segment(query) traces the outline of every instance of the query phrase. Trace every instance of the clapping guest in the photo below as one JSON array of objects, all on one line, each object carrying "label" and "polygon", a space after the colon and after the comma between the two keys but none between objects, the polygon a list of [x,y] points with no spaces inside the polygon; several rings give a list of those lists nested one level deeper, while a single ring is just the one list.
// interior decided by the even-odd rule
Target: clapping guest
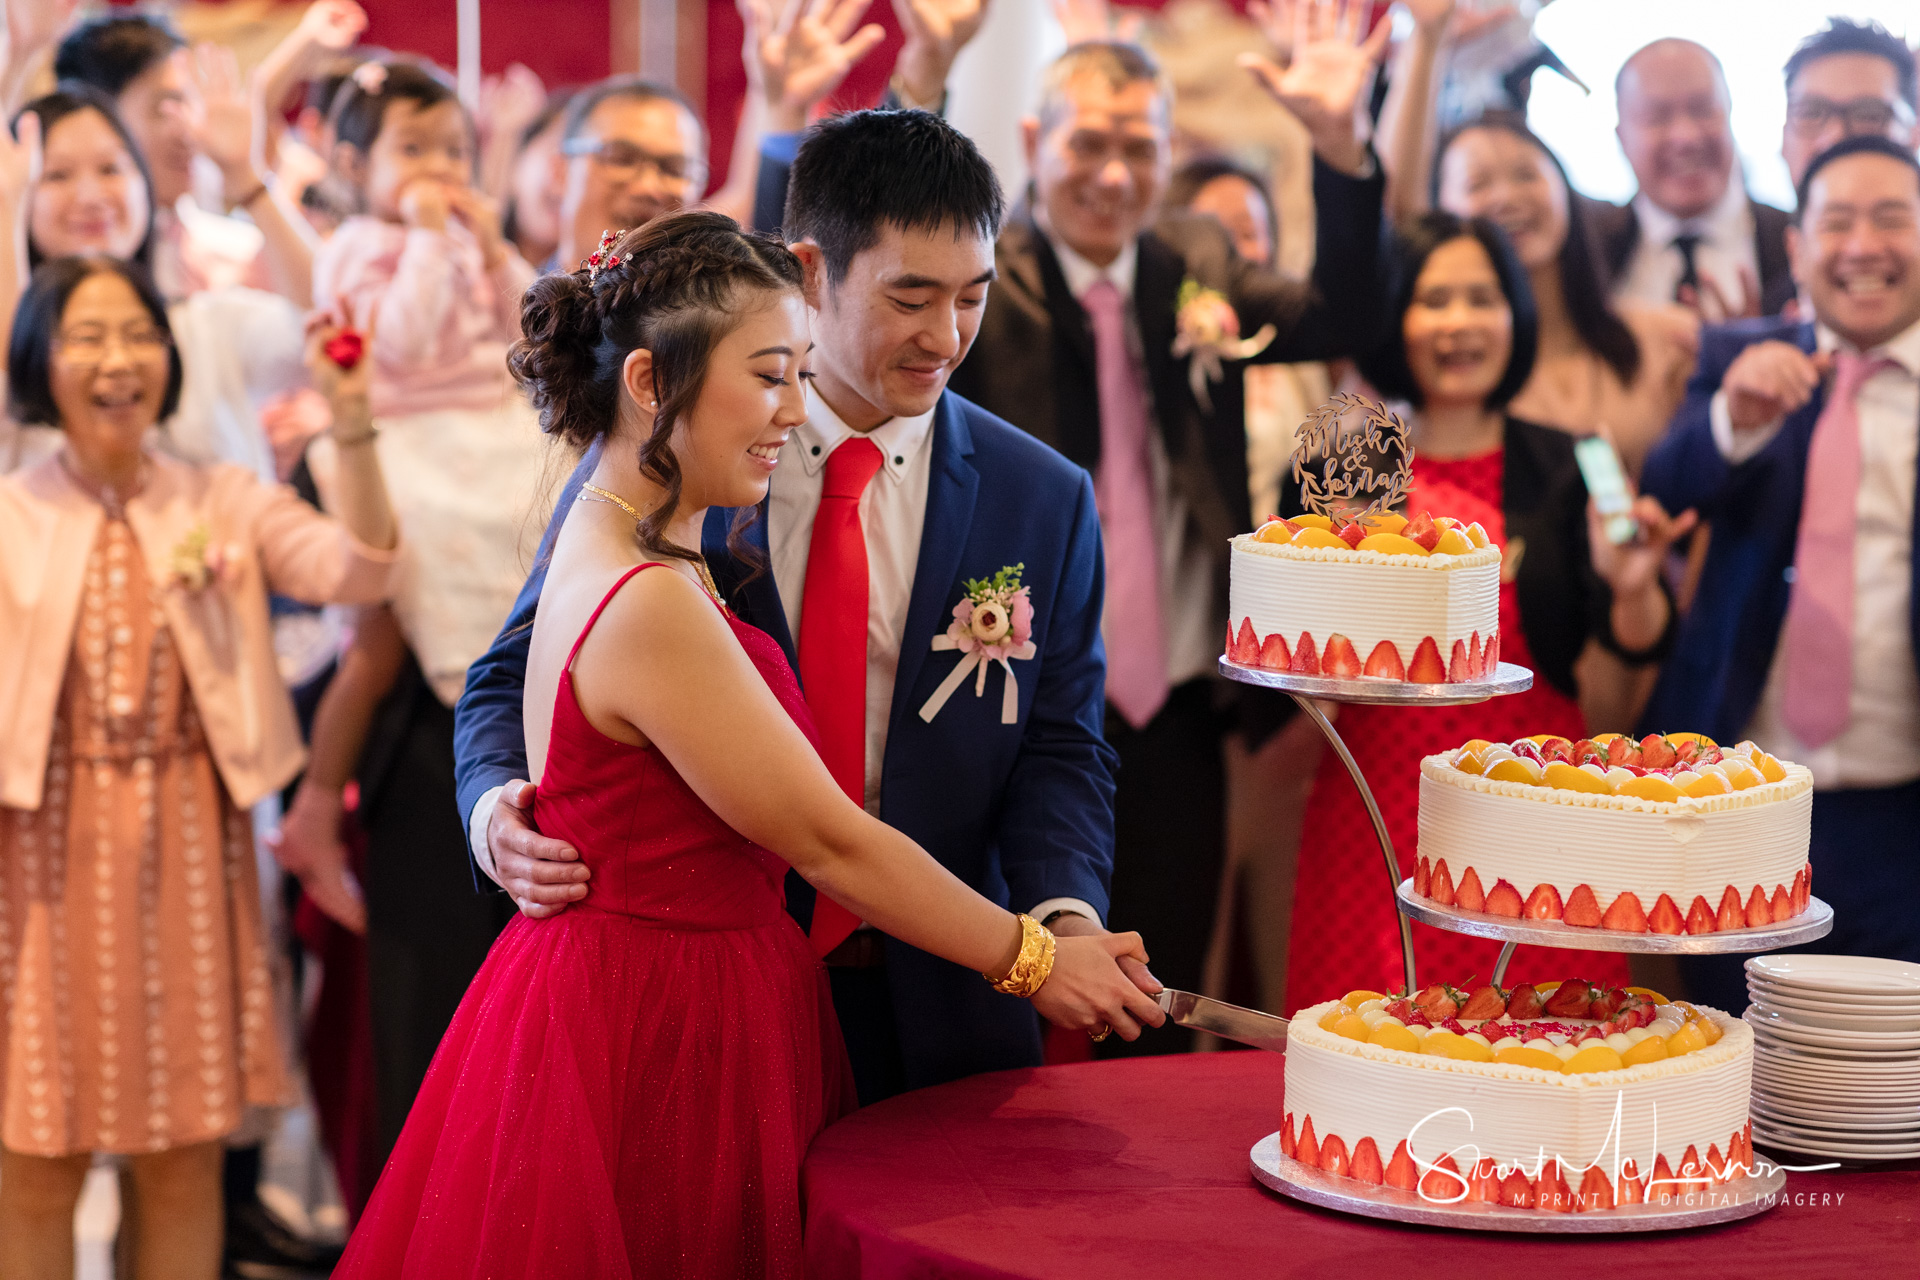
[{"label": "clapping guest", "polygon": [[1799,185],[1811,160],[1849,136],[1882,136],[1912,152],[1920,145],[1920,125],[1915,122],[1920,107],[1920,88],[1915,53],[1878,23],[1836,17],[1798,45],[1784,67],[1788,110],[1780,147],[1794,184]]},{"label": "clapping guest", "polygon": [[1594,222],[1612,295],[1617,301],[1656,305],[1677,301],[1692,307],[1710,321],[1777,313],[1795,293],[1783,241],[1788,214],[1749,197],[1742,181],[1730,123],[1730,101],[1720,61],[1704,47],[1687,40],[1658,39],[1626,60],[1617,76],[1618,138],[1640,186],[1635,198],[1623,207],[1596,201]]},{"label": "clapping guest", "polygon": [[[314,242],[298,207],[272,188],[255,140],[264,131],[255,100],[246,92],[232,51],[211,44],[189,52],[183,39],[164,19],[146,14],[101,17],[82,24],[62,40],[53,62],[57,79],[90,85],[111,98],[148,166],[156,234],[153,276],[167,298],[174,301],[213,283],[240,281],[279,292],[302,308],[309,304]],[[230,210],[245,214],[261,234],[260,249],[236,261],[218,262],[227,252],[195,234],[187,219],[200,212],[210,216]],[[196,166],[203,158],[218,170],[219,190],[197,192],[219,206],[202,212],[196,205]]]},{"label": "clapping guest", "polygon": [[[1920,433],[1920,170],[1911,151],[1882,137],[1846,139],[1810,163],[1800,186],[1798,222],[1789,237],[1797,280],[1811,302],[1811,321],[1708,329],[1686,403],[1644,471],[1646,489],[1670,504],[1695,505],[1716,528],[1697,596],[1650,706],[1648,721],[1732,741],[1750,737],[1771,753],[1806,764],[1815,775],[1810,859],[1817,893],[1834,906],[1836,923],[1819,950],[1920,961],[1920,927],[1910,905],[1920,888],[1920,861],[1910,856],[1920,819],[1920,617],[1913,550],[1916,438]],[[1696,997],[1732,1009],[1745,997],[1740,966],[1701,959],[1689,973]]]},{"label": "clapping guest", "polygon": [[140,270],[114,257],[63,258],[41,266],[22,300],[8,355],[10,411],[17,419],[60,429],[59,455],[0,481],[0,646],[17,668],[0,699],[0,965],[8,1017],[0,1022],[0,1275],[55,1278],[73,1275],[73,1209],[95,1152],[126,1155],[138,1204],[128,1246],[138,1275],[213,1278],[221,1255],[221,1143],[249,1105],[288,1103],[292,1095],[278,1037],[247,808],[292,780],[304,759],[294,714],[271,650],[267,592],[318,602],[379,600],[391,574],[394,527],[371,438],[364,376],[323,369],[340,446],[339,521],[239,467],[186,465],[145,447],[146,434],[178,403],[183,375],[164,304]]},{"label": "clapping guest", "polygon": [[[1406,876],[1415,854],[1420,759],[1476,737],[1504,741],[1543,732],[1576,741],[1597,730],[1626,728],[1632,712],[1598,721],[1582,707],[1619,701],[1623,688],[1596,688],[1580,658],[1591,649],[1609,649],[1626,665],[1655,661],[1670,641],[1675,614],[1659,574],[1666,548],[1695,524],[1691,514],[1671,519],[1651,497],[1634,504],[1642,534],[1635,542],[1617,547],[1599,530],[1567,433],[1524,421],[1508,408],[1531,372],[1539,327],[1525,267],[1492,222],[1434,211],[1410,224],[1397,247],[1391,335],[1379,349],[1362,357],[1361,370],[1382,393],[1411,402],[1412,490],[1404,509],[1479,523],[1503,552],[1499,623],[1502,659],[1534,670],[1533,688],[1470,710],[1343,706],[1339,724],[1372,784]],[[1338,996],[1358,984],[1394,990],[1402,980],[1397,915],[1378,887],[1379,856],[1370,819],[1341,762],[1327,755],[1308,801],[1296,888],[1288,970],[1288,1004],[1296,1008]],[[1417,943],[1423,969],[1449,982],[1491,975],[1497,944],[1456,934],[1423,931]],[[1628,975],[1623,957],[1529,948],[1519,953],[1510,972],[1518,981],[1579,976],[1623,985]],[[1299,511],[1297,488],[1286,505]]]},{"label": "clapping guest", "polygon": [[[1047,70],[1038,115],[1023,122],[1033,187],[996,242],[996,280],[986,299],[975,351],[953,376],[956,390],[1025,429],[1094,473],[1106,560],[1107,738],[1120,754],[1111,920],[1152,933],[1157,977],[1178,988],[1199,983],[1224,861],[1222,738],[1228,726],[1213,673],[1225,630],[1225,561],[1228,537],[1250,526],[1244,399],[1236,361],[1197,385],[1184,347],[1176,353],[1182,287],[1189,279],[1218,291],[1235,312],[1243,336],[1274,325],[1260,361],[1307,360],[1349,353],[1370,341],[1378,305],[1374,277],[1381,220],[1381,181],[1353,110],[1370,80],[1385,28],[1362,40],[1356,5],[1331,15],[1318,8],[1316,37],[1296,48],[1289,69],[1258,63],[1261,81],[1306,124],[1313,137],[1318,256],[1312,284],[1289,280],[1240,258],[1219,222],[1190,215],[1155,217],[1171,168],[1170,92],[1157,64],[1136,45],[1093,41],[1072,47]],[[1162,1036],[1129,1049],[1167,1051],[1183,1042]]]}]

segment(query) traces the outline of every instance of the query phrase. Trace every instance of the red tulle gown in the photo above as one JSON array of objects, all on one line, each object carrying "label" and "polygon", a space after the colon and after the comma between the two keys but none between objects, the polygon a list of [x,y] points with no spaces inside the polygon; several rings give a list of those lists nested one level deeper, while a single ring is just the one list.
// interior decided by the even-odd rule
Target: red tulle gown
[{"label": "red tulle gown", "polygon": [[[493,948],[450,1026],[336,1277],[801,1277],[801,1160],[815,1133],[852,1106],[853,1086],[824,971],[783,902],[784,863],[727,827],[656,750],[615,742],[590,726],[564,673],[559,681],[547,761],[534,812],[539,830],[572,843],[592,871],[589,897],[549,920],[514,919]],[[785,709],[812,736],[802,696],[784,655],[768,636],[728,615],[735,635]]]},{"label": "red tulle gown", "polygon": [[[1371,822],[1345,767],[1330,749],[1323,757],[1304,815],[1289,947],[1286,1001],[1290,1011],[1339,997],[1356,987],[1391,992],[1404,984],[1398,920]],[[1342,705],[1335,724],[1369,781],[1389,829],[1403,878],[1410,875],[1417,848],[1419,760],[1477,737],[1500,742],[1544,732],[1577,739],[1585,735],[1580,707],[1537,675],[1529,691],[1465,706],[1432,709]],[[1503,505],[1504,452],[1495,450],[1459,460],[1415,456],[1413,488],[1407,508],[1481,523],[1495,544],[1506,547]],[[1419,982],[1490,982],[1500,943],[1414,924],[1413,929]],[[1518,947],[1506,983],[1583,977],[1596,983],[1627,984],[1625,958],[1601,952]],[[1513,584],[1503,581],[1499,595],[1501,661],[1532,668]]]}]

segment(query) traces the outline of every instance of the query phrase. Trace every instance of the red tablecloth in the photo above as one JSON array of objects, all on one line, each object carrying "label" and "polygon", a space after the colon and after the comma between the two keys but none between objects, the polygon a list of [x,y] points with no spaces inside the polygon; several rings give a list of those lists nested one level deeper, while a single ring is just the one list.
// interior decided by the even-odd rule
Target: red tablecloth
[{"label": "red tablecloth", "polygon": [[809,1273],[817,1280],[1043,1277],[1124,1280],[1134,1277],[1327,1276],[1488,1277],[1581,1274],[1743,1280],[1772,1277],[1911,1277],[1920,1275],[1920,1162],[1788,1176],[1787,1202],[1752,1220],[1689,1232],[1607,1237],[1534,1237],[1399,1226],[1309,1207],[1267,1192],[1248,1175],[1249,1148],[1280,1125],[1283,1059],[1262,1052],[1232,1052],[1062,1066],[984,1076],[903,1096],[855,1113],[824,1132],[810,1150],[805,1172]]}]

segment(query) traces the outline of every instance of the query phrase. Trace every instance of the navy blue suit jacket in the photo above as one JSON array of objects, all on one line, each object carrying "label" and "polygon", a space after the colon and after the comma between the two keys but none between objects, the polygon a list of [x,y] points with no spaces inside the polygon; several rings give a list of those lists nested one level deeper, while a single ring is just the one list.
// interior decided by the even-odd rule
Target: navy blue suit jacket
[{"label": "navy blue suit jacket", "polygon": [[[1688,730],[1705,733],[1722,742],[1735,741],[1744,734],[1758,705],[1781,634],[1789,601],[1810,440],[1824,403],[1824,387],[1790,417],[1764,450],[1738,465],[1729,465],[1712,439],[1708,408],[1730,364],[1748,345],[1767,340],[1788,341],[1812,353],[1816,338],[1812,326],[1761,318],[1703,330],[1699,360],[1684,402],[1665,438],[1649,453],[1641,485],[1672,512],[1694,507],[1713,529],[1699,589],[1645,714],[1646,731]],[[1916,558],[1909,628],[1916,654],[1920,654],[1920,558]]]},{"label": "navy blue suit jacket", "polygon": [[[1104,740],[1103,558],[1092,484],[1086,472],[1021,431],[949,391],[936,406],[926,517],[898,668],[881,784],[882,820],[912,838],[966,883],[997,903],[1022,911],[1053,897],[1078,897],[1105,914],[1112,861],[1115,756]],[[994,993],[978,975],[889,938],[887,969],[910,1088],[989,1070],[1039,1064],[1040,1025],[1028,1002]],[[545,574],[546,550],[593,464],[590,456],[570,479],[548,530],[539,563],[492,649],[473,665],[456,712],[456,767],[460,810],[466,816],[486,789],[528,776],[521,703],[531,626]],[[970,677],[929,724],[917,712],[962,656],[930,649],[964,592],[964,582],[1018,562],[1033,599],[1036,659],[1013,662],[1019,693],[1018,723],[1000,723],[1003,671],[990,673],[986,697],[975,697]],[[772,634],[793,661],[794,645],[771,571],[752,579],[724,546],[734,511],[713,510],[704,529],[704,551],[725,597],[742,619]],[[791,874],[788,905],[804,926],[811,918],[813,890]],[[764,518],[748,534],[765,553]]]}]

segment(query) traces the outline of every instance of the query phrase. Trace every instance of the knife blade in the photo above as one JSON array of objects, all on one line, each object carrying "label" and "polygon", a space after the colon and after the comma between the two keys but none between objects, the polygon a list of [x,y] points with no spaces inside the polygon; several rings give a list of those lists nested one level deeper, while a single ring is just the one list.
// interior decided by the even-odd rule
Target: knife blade
[{"label": "knife blade", "polygon": [[1206,1032],[1257,1048],[1283,1054],[1287,1043],[1289,1023],[1287,1019],[1180,990],[1163,988],[1156,999],[1170,1021],[1178,1025]]}]

